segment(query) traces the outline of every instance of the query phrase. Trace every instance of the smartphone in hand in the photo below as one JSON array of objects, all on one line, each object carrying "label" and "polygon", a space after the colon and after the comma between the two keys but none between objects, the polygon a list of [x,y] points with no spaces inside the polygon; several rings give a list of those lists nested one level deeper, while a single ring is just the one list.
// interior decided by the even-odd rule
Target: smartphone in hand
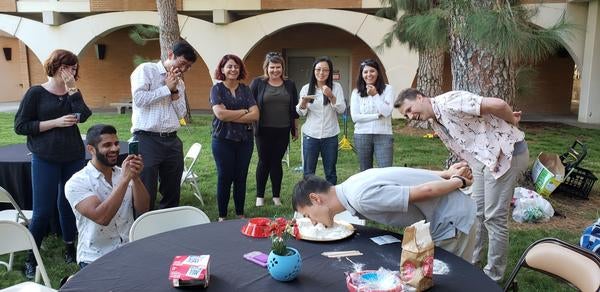
[{"label": "smartphone in hand", "polygon": [[267,266],[268,257],[269,256],[264,253],[259,251],[252,251],[254,252],[247,253],[242,256],[247,260],[252,262],[263,267]]},{"label": "smartphone in hand", "polygon": [[139,142],[137,141],[130,141],[128,145],[128,154],[131,155],[138,155],[139,153]]}]

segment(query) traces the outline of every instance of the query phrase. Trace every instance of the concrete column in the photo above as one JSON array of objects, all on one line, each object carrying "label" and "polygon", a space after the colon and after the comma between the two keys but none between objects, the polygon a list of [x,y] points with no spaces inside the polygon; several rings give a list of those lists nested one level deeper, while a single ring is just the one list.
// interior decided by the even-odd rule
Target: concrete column
[{"label": "concrete column", "polygon": [[600,0],[591,0],[588,5],[588,11],[585,44],[584,49],[583,64],[581,72],[581,90],[578,121],[583,123],[600,124],[600,82],[598,82],[598,76],[600,76]]},{"label": "concrete column", "polygon": [[29,65],[29,59],[27,47],[23,42],[19,40],[19,54],[20,72],[20,81],[21,81],[19,85],[21,89],[21,94],[24,94],[31,85]]}]

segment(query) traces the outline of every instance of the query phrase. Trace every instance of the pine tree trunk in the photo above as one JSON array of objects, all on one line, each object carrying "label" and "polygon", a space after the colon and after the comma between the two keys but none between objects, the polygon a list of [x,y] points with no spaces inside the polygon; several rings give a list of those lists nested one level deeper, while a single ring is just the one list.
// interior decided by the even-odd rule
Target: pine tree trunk
[{"label": "pine tree trunk", "polygon": [[[496,5],[505,5],[494,0],[471,0],[461,1],[453,1],[453,6],[451,10],[450,29],[450,50],[452,79],[452,86],[453,90],[464,90],[485,97],[497,97],[503,99],[510,105],[514,107],[516,92],[516,71],[513,62],[507,58],[497,58],[492,52],[481,47],[468,40],[460,31],[464,31],[465,17],[465,11],[464,6],[468,1],[474,7],[491,9]],[[444,163],[447,168],[461,159],[453,153],[451,153]]]},{"label": "pine tree trunk", "polygon": [[[444,50],[433,50],[427,49],[419,52],[418,68],[416,85],[417,89],[427,96],[432,97],[442,94],[443,77],[444,67]],[[408,125],[417,128],[427,129],[431,128],[428,121],[411,120]]]},{"label": "pine tree trunk", "polygon": [[418,90],[430,97],[436,96],[442,94],[443,77],[444,67],[444,50],[421,50],[419,54],[418,72],[416,85]]},{"label": "pine tree trunk", "polygon": [[176,2],[175,0],[157,0],[157,7],[159,18],[160,43],[161,55],[161,60],[167,60],[168,51],[172,48],[173,44],[180,39],[180,33],[178,23],[177,13]]},{"label": "pine tree trunk", "polygon": [[[464,16],[465,14],[462,5],[456,5],[452,9],[451,13],[450,28],[450,43],[451,65],[453,81],[453,90],[463,90],[486,97],[497,97],[502,99],[512,106],[514,105],[516,90],[516,71],[513,63],[510,59],[497,57],[490,51],[478,46],[467,39],[461,34],[465,21]],[[471,5],[482,8],[492,9],[496,1],[490,0],[471,0]]]}]

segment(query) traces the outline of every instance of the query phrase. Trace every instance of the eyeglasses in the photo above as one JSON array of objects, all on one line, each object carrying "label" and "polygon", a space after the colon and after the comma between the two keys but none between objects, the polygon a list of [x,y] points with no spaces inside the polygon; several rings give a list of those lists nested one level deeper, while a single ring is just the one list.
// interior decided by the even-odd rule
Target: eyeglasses
[{"label": "eyeglasses", "polygon": [[330,72],[330,69],[326,69],[325,67],[325,69],[321,68],[315,68],[314,71],[319,73],[321,72],[326,73]]}]

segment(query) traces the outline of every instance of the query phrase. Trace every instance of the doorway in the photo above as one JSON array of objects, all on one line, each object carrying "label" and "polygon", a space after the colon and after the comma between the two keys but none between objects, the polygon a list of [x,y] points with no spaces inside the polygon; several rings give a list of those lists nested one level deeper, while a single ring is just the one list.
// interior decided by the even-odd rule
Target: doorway
[{"label": "doorway", "polygon": [[334,81],[340,83],[343,89],[346,103],[348,103],[351,92],[352,86],[351,82],[352,78],[350,76],[351,72],[350,68],[351,60],[351,51],[344,49],[321,49],[317,50],[305,49],[285,49],[287,60],[287,74],[288,78],[295,82],[299,92],[303,86],[309,82],[312,71],[312,64],[319,56],[329,56],[333,63],[333,77]]}]

